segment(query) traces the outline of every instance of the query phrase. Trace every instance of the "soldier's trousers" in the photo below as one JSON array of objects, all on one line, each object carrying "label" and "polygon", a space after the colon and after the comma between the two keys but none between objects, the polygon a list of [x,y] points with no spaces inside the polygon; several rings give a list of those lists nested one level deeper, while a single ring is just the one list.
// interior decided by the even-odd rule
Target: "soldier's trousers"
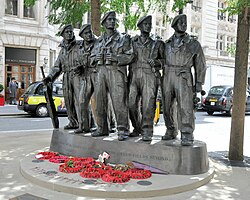
[{"label": "soldier's trousers", "polygon": [[[142,68],[139,68],[134,70],[129,88],[129,114],[131,122],[135,130],[135,131],[142,132],[143,135],[147,135],[152,136],[153,134],[153,128],[154,118],[156,106],[156,99],[158,87],[158,78],[153,74],[155,73],[145,73]],[[140,110],[140,100],[141,102],[141,113]]]},{"label": "soldier's trousers", "polygon": [[120,66],[100,66],[97,77],[95,94],[96,100],[96,122],[98,126],[98,131],[102,133],[108,133],[108,127],[106,122],[108,109],[108,93],[110,93],[110,97],[112,102],[116,119],[117,127],[118,131],[128,131],[129,124],[128,123],[128,117],[127,94],[127,75],[117,69]]},{"label": "soldier's trousers", "polygon": [[[82,78],[82,83],[79,96],[79,119],[78,117],[79,123],[79,128],[81,128],[85,131],[87,132],[90,131],[90,128],[95,126],[95,122],[93,117],[92,110],[95,106],[95,98],[93,94],[94,92],[94,86],[96,79],[96,73],[93,72],[86,75],[86,77]],[[90,103],[90,99],[93,103],[91,104],[92,108],[91,110]]]},{"label": "soldier's trousers", "polygon": [[75,76],[74,77],[73,72],[65,72],[63,78],[63,89],[64,95],[65,105],[67,109],[67,113],[69,122],[69,125],[74,127],[78,127],[77,113],[79,109],[78,110],[79,106],[79,97],[80,89],[81,79],[79,76]]},{"label": "soldier's trousers", "polygon": [[172,130],[178,128],[174,126],[174,120],[177,120],[177,119],[173,119],[173,107],[176,99],[177,112],[178,124],[179,130],[183,133],[188,134],[192,134],[194,130],[195,123],[195,119],[193,107],[193,95],[192,76],[191,72],[185,72],[170,70],[169,71],[165,70],[162,82],[162,92],[163,112],[166,128]]}]

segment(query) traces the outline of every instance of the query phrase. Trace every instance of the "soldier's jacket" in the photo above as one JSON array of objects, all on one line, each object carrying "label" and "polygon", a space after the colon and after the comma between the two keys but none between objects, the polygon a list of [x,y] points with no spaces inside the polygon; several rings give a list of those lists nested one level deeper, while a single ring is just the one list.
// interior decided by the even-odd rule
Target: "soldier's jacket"
[{"label": "soldier's jacket", "polygon": [[84,45],[85,41],[84,40],[78,41],[77,42],[79,45],[79,53],[78,51],[79,61],[80,65],[82,66],[83,74],[94,72],[96,72],[96,66],[92,65],[90,65],[90,60],[91,52],[93,48],[96,41],[96,39],[95,37],[91,45],[86,49],[85,50]]},{"label": "soldier's jacket", "polygon": [[[136,36],[132,38],[132,44],[134,51],[135,56],[134,61],[134,62],[130,64],[130,70],[134,71],[139,68],[142,68],[145,73],[156,73],[159,77],[159,69],[161,69],[164,61],[164,45],[163,41],[159,40],[154,40],[150,37],[147,39],[145,43],[142,43],[140,36]],[[157,69],[152,68],[147,60],[152,59],[158,62],[158,66],[154,67]]]},{"label": "soldier's jacket", "polygon": [[[192,85],[193,84],[189,77],[191,71],[191,67],[194,67],[195,71],[195,77],[196,81],[194,82],[199,82],[203,84],[205,80],[206,65],[205,61],[205,57],[202,48],[200,44],[197,40],[196,37],[191,36],[186,33],[183,37],[178,44],[180,45],[174,45],[176,40],[175,34],[169,39],[166,41],[165,46],[165,61],[163,70],[166,74],[168,70],[175,69],[179,69],[177,70],[176,71],[176,76],[181,75],[183,78],[188,79],[188,84]],[[184,73],[187,72],[189,73]]]},{"label": "soldier's jacket", "polygon": [[[95,55],[100,54],[98,53],[102,52],[102,48],[106,48],[106,50],[104,50],[104,54],[103,65],[111,67],[111,66],[116,67],[118,67],[116,69],[120,71],[124,74],[126,74],[126,65],[127,65],[132,61],[134,56],[133,53],[133,49],[132,49],[130,36],[126,34],[122,34],[117,31],[108,39],[106,39],[106,35],[105,33],[97,39],[93,50],[91,54],[91,65],[98,65],[97,61],[95,59]],[[110,52],[116,55],[117,55],[117,62],[113,62],[109,64],[105,64],[105,54],[107,51],[107,49],[110,49]]]},{"label": "soldier's jacket", "polygon": [[61,73],[68,73],[72,72],[78,67],[81,65],[79,61],[79,44],[77,43],[75,37],[69,44],[65,44],[64,39],[60,44],[61,49],[57,58],[54,64],[54,66],[51,70],[49,75],[52,79],[53,82]]}]

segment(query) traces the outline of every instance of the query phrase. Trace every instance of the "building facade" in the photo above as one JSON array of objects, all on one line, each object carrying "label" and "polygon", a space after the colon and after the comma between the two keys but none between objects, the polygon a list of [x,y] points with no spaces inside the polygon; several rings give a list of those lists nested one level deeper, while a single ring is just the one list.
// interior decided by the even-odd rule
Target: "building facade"
[{"label": "building facade", "polygon": [[[24,0],[0,0],[2,6],[0,8],[0,83],[4,85],[4,89],[5,101],[8,101],[8,84],[12,77],[15,77],[18,83],[18,96],[23,93],[30,83],[37,80],[41,80],[40,66],[52,66],[58,52],[58,45],[60,41],[60,38],[54,35],[58,32],[58,27],[49,25],[46,17],[49,11],[49,5],[47,5],[47,0],[37,1],[36,5],[32,7],[26,7],[24,4]],[[48,67],[45,67],[45,71],[48,72]]]},{"label": "building facade", "polygon": [[[234,80],[235,52],[237,28],[237,16],[231,16],[226,12],[224,13],[219,11],[227,6],[226,0],[220,0],[216,1],[212,0],[193,0],[193,3],[187,5],[183,12],[187,15],[187,32],[191,35],[197,36],[203,48],[205,54],[207,67],[206,81],[204,87],[205,91],[208,91],[213,85],[234,85]],[[161,14],[158,12],[153,12],[153,34],[160,36],[164,40],[168,39],[174,32],[169,23],[163,22]],[[171,18],[178,14],[171,11],[171,8],[173,4],[173,0],[170,0],[167,10]],[[248,70],[248,84],[250,84],[250,70]],[[250,69],[250,55],[249,57],[249,67]]]},{"label": "building facade", "polygon": [[[49,1],[45,0],[37,1],[34,7],[28,8],[24,6],[24,0],[0,0],[2,6],[0,8],[0,83],[4,85],[5,89],[5,99],[8,100],[8,92],[7,88],[11,77],[15,77],[18,82],[18,93],[20,96],[30,83],[37,80],[41,80],[40,66],[48,63],[45,69],[45,73],[49,71],[49,66],[52,66],[59,51],[58,46],[61,39],[55,35],[58,31],[58,27],[49,25],[46,17],[49,12]],[[207,69],[206,80],[204,88],[207,92],[211,86],[218,85],[233,85],[234,79],[234,53],[236,40],[237,22],[236,16],[231,16],[227,13],[225,13],[219,11],[227,6],[225,0],[194,0],[192,4],[188,4],[183,12],[187,15],[188,23],[187,32],[192,35],[197,36],[203,48],[206,57]],[[150,13],[153,17],[152,21],[153,23],[152,33],[160,37],[164,40],[168,39],[174,32],[169,22],[165,22],[160,12],[154,11]],[[172,18],[178,14],[171,11],[174,0],[170,0],[166,7],[168,15]],[[128,31],[132,35],[139,34],[139,31]],[[125,30],[121,23],[118,29],[122,32]],[[78,36],[79,29],[75,29],[75,35]],[[87,13],[83,18],[87,24]],[[248,76],[250,77],[250,70]],[[250,78],[248,78],[249,84]]]}]

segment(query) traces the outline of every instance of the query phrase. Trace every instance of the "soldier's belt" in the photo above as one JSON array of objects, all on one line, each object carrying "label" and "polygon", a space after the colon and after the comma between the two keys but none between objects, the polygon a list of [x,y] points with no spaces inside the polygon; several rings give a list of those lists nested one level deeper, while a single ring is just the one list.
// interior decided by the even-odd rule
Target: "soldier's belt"
[{"label": "soldier's belt", "polygon": [[69,69],[62,69],[63,74],[64,73],[68,73],[72,72],[77,68],[71,68]]},{"label": "soldier's belt", "polygon": [[152,67],[151,66],[147,67],[143,66],[138,66],[131,68],[136,70],[137,69],[150,69],[150,71]]},{"label": "soldier's belt", "polygon": [[104,67],[108,69],[113,69],[120,66],[117,65],[117,62],[116,64],[112,63],[112,65],[102,65],[102,67]]},{"label": "soldier's belt", "polygon": [[174,66],[164,65],[163,72],[164,74],[170,72],[176,72],[177,74],[178,75],[182,73],[191,73],[191,67],[179,66],[175,65],[177,66]]}]

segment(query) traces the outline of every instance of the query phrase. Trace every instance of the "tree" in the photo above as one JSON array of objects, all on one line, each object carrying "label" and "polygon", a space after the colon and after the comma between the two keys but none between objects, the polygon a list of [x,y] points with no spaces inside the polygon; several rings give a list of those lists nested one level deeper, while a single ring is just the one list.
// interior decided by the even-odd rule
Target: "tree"
[{"label": "tree", "polygon": [[[70,23],[74,25],[78,24],[82,25],[82,21],[84,13],[90,12],[92,26],[93,30],[96,35],[100,35],[100,22],[101,14],[111,10],[115,10],[119,14],[124,14],[123,23],[125,26],[126,30],[136,29],[136,21],[143,15],[147,13],[151,6],[151,0],[149,0],[147,6],[144,0],[135,0],[137,1],[131,0],[50,0],[50,14],[47,16],[50,24],[58,24],[62,26]],[[33,6],[37,0],[25,0],[25,6]],[[136,12],[130,12],[130,8],[133,6],[137,8]]]},{"label": "tree", "polygon": [[233,107],[231,126],[230,140],[229,149],[229,159],[232,160],[242,161],[244,158],[243,152],[244,132],[245,109],[246,103],[246,94],[247,74],[248,58],[249,38],[250,16],[250,4],[249,0],[228,0],[228,6],[226,10],[231,14],[238,14],[237,40],[236,45],[235,67],[234,84]]},{"label": "tree", "polygon": [[[113,10],[120,14],[124,16],[122,21],[125,27],[125,30],[133,30],[137,28],[136,23],[141,16],[146,15],[149,9],[156,9],[165,15],[165,19],[168,19],[168,13],[166,13],[167,9],[166,8],[169,0],[47,0],[50,4],[50,13],[47,17],[50,24],[58,24],[62,26],[70,23],[74,25],[82,25],[82,18],[85,13],[90,12],[91,23],[93,30],[96,35],[100,35],[100,22],[101,14],[110,10]],[[186,4],[192,2],[187,0],[175,0],[172,10],[179,10],[183,8]],[[33,6],[37,0],[24,0],[26,6]],[[133,12],[131,12],[131,8],[137,9]]]},{"label": "tree", "polygon": [[99,36],[101,31],[100,28],[101,11],[101,5],[100,0],[91,0],[91,21],[93,32],[98,36]]}]

